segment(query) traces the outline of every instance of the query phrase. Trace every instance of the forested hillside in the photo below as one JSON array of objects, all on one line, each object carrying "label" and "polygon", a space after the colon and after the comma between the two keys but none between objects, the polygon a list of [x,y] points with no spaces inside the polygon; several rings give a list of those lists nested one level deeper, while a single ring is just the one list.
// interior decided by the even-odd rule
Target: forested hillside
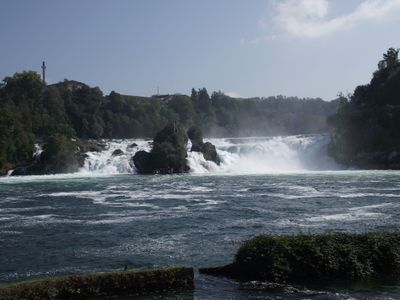
[{"label": "forested hillside", "polygon": [[353,95],[347,98],[341,97],[337,114],[330,118],[330,122],[334,129],[330,149],[331,154],[340,162],[347,165],[355,165],[359,167],[366,168],[400,169],[400,62],[398,56],[399,50],[391,48],[383,55],[383,59],[378,64],[378,69],[375,71],[369,84],[365,85],[361,85],[356,88]]},{"label": "forested hillside", "polygon": [[[295,97],[278,97],[243,99],[234,99],[220,92],[214,92],[210,96],[205,88],[197,90],[193,89],[190,96],[179,94],[148,97],[127,96],[112,92],[105,96],[98,87],[92,88],[81,82],[67,80],[53,85],[45,85],[38,74],[32,71],[27,71],[5,78],[0,88],[0,173],[16,165],[30,161],[34,150],[34,143],[38,141],[45,144],[49,149],[60,149],[71,148],[71,138],[87,139],[152,137],[170,121],[180,122],[185,128],[195,125],[201,128],[206,136],[237,136],[314,133],[324,132],[327,128],[327,117],[336,111],[337,101],[325,102],[320,99],[299,99]],[[48,158],[53,161],[57,161],[57,156]]]}]

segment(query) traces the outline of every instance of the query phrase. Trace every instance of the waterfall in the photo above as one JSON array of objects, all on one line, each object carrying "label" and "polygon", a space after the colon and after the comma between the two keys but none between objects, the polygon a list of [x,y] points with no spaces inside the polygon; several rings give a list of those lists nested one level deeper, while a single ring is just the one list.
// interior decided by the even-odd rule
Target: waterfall
[{"label": "waterfall", "polygon": [[327,153],[327,146],[329,142],[329,137],[325,135],[298,135],[294,136],[282,136],[251,138],[211,139],[211,141],[216,147],[221,160],[220,171],[226,173],[251,173],[255,174],[283,172],[295,172],[327,170],[336,170],[340,168],[335,162]]},{"label": "waterfall", "polygon": [[[144,150],[149,151],[151,148],[150,141],[131,139],[125,139],[123,140],[104,140],[101,142],[105,144],[105,150],[98,152],[88,152],[84,164],[83,168],[81,168],[80,173],[93,174],[114,174],[135,173],[135,169],[131,160],[135,153],[140,150]],[[116,156],[115,153],[120,150],[120,152]]]},{"label": "waterfall", "polygon": [[[245,138],[221,138],[208,140],[216,146],[221,162],[219,166],[212,162],[205,160],[201,153],[189,151],[187,159],[192,173],[216,173],[239,174],[260,174],[264,173],[336,170],[340,168],[327,154],[327,146],[329,142],[329,137],[325,135],[297,135],[295,136],[255,137]],[[142,150],[150,151],[151,147],[151,141],[130,139],[124,140],[114,140],[104,141],[106,148],[100,152],[88,152],[84,166],[80,172],[95,174],[113,174],[136,173],[131,159],[137,151]],[[112,154],[117,150],[121,150],[118,156]],[[187,148],[190,149],[190,143]]]}]

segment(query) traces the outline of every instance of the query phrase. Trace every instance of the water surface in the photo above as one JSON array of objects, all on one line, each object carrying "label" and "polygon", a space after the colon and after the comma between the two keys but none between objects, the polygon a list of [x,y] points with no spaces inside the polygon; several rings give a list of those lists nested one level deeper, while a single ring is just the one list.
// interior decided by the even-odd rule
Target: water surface
[{"label": "water surface", "polygon": [[[125,264],[132,268],[144,268],[179,265],[201,267],[225,264],[231,262],[237,249],[242,241],[261,233],[280,234],[313,233],[335,231],[360,232],[398,228],[400,221],[400,171],[319,171],[315,172],[280,173],[251,175],[205,174],[154,176],[124,175],[86,176],[81,174],[48,176],[10,177],[0,179],[0,283],[6,283],[57,274],[81,273],[122,269]],[[271,293],[241,285],[232,281],[205,276],[197,276],[195,295],[185,295],[190,298],[287,299],[400,299],[400,285],[392,284],[387,286],[342,288],[338,287],[308,290],[289,287],[285,290]]]}]

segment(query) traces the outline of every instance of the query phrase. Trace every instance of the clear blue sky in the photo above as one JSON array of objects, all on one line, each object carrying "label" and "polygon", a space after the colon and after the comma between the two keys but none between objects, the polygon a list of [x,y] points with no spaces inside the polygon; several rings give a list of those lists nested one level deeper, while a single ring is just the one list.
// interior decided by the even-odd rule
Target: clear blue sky
[{"label": "clear blue sky", "polygon": [[0,78],[25,70],[39,71],[42,60],[46,60],[48,82],[53,83],[67,78],[82,81],[92,86],[99,86],[106,94],[113,90],[124,94],[145,95],[154,94],[158,85],[161,93],[190,93],[191,88],[205,87],[210,91],[217,90],[246,97],[283,94],[304,97],[321,97],[326,100],[331,100],[340,92],[352,92],[355,86],[369,81],[379,59],[389,46],[400,47],[400,0],[281,0],[277,1],[259,0],[122,0],[114,1],[92,0],[71,0],[67,1],[45,0],[2,0],[0,8]]}]

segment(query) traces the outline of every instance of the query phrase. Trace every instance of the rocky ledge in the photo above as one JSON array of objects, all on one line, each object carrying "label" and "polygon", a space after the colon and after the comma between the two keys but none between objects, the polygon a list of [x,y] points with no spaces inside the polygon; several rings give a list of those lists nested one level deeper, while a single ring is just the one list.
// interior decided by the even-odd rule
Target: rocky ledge
[{"label": "rocky ledge", "polygon": [[98,273],[85,275],[74,275],[22,282],[0,287],[0,299],[5,300],[10,300],[27,299],[31,300],[70,299],[117,299],[118,296],[133,296],[142,295],[151,292],[177,291],[192,290],[194,287],[194,276],[192,268],[187,268],[181,267],[179,268],[145,270],[129,270],[117,272]]},{"label": "rocky ledge", "polygon": [[158,132],[152,143],[152,149],[150,152],[144,151],[138,151],[132,159],[135,166],[140,174],[161,174],[184,173],[189,172],[190,168],[187,162],[187,151],[188,135],[191,140],[192,144],[191,151],[201,152],[206,160],[214,161],[217,165],[220,162],[217,153],[215,146],[208,142],[204,143],[201,130],[196,127],[189,128],[187,135],[179,124],[171,123]]},{"label": "rocky ledge", "polygon": [[42,151],[33,156],[31,161],[23,163],[15,167],[11,175],[13,176],[26,175],[40,175],[66,173],[73,173],[78,171],[84,164],[88,151],[95,152],[104,150],[106,144],[93,140],[70,139],[64,136],[56,136],[51,137],[44,142]]}]

